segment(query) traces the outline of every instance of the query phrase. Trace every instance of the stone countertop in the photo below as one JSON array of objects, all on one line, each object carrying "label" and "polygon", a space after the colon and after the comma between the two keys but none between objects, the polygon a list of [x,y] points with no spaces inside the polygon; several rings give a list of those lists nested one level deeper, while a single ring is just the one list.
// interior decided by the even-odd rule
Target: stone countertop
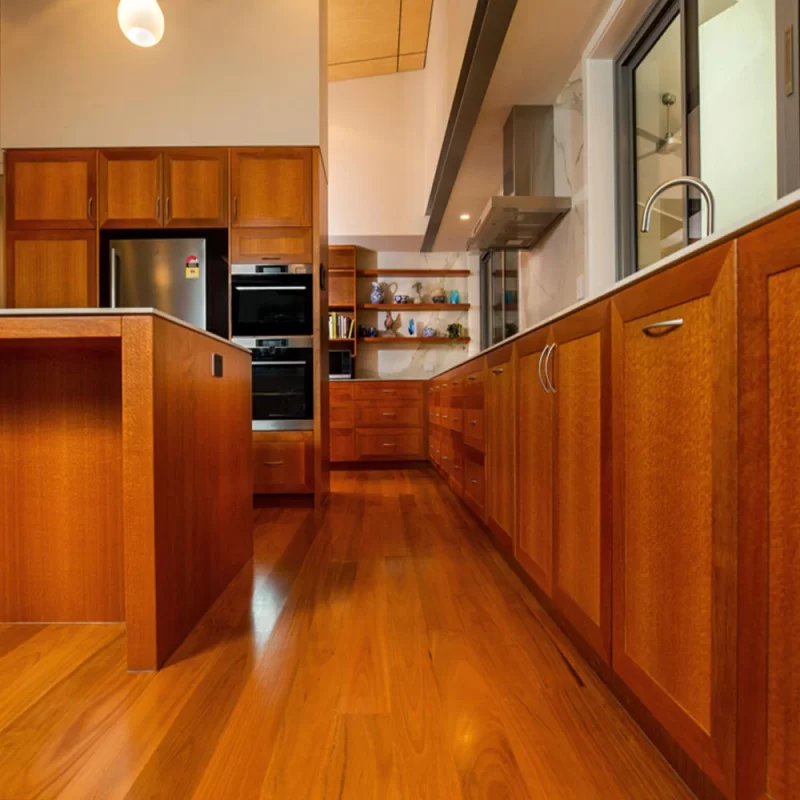
[{"label": "stone countertop", "polygon": [[342,384],[350,384],[358,382],[424,382],[428,380],[428,378],[394,377],[387,376],[387,377],[362,378],[331,380],[329,381],[331,385]]},{"label": "stone countertop", "polygon": [[28,317],[51,316],[117,316],[152,315],[181,326],[238,349],[250,353],[248,349],[227,339],[218,336],[206,330],[197,327],[185,321],[153,308],[49,308],[41,309],[31,308],[29,309],[0,309],[0,317]]},{"label": "stone countertop", "polygon": [[454,367],[448,367],[435,372],[430,378],[434,378],[447,373],[498,348],[505,346],[538,329],[551,324],[577,311],[612,295],[625,288],[721,244],[736,238],[770,221],[800,208],[800,188],[761,210],[737,223],[705,237],[640,271],[614,283],[603,292],[580,301],[547,318],[541,320],[527,328],[495,345],[484,349]]}]

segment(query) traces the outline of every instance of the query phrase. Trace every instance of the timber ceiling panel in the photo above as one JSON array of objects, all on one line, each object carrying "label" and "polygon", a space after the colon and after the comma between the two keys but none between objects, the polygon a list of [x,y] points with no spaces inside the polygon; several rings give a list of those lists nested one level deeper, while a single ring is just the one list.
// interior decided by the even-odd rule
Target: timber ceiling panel
[{"label": "timber ceiling panel", "polygon": [[423,69],[425,65],[432,6],[433,0],[329,0],[329,80],[341,80]]}]

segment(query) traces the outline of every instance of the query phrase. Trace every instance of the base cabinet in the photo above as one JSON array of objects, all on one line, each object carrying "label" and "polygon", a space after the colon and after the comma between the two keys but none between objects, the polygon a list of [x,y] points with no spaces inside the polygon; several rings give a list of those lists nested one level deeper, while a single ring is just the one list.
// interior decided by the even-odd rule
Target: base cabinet
[{"label": "base cabinet", "polygon": [[313,431],[260,431],[253,433],[253,454],[254,494],[309,494],[314,492],[314,474]]},{"label": "base cabinet", "polygon": [[613,495],[617,504],[614,546],[614,672],[726,795],[733,796],[735,779],[735,718],[730,709],[736,689],[736,601],[737,523],[736,519],[737,405],[737,349],[734,245],[725,245],[626,290],[614,298],[619,344],[616,378],[620,384],[614,426],[619,462]]},{"label": "base cabinet", "polygon": [[487,523],[499,546],[508,551],[512,549],[515,531],[516,513],[516,401],[514,345],[508,345],[489,354],[486,403],[488,416],[487,437]]}]

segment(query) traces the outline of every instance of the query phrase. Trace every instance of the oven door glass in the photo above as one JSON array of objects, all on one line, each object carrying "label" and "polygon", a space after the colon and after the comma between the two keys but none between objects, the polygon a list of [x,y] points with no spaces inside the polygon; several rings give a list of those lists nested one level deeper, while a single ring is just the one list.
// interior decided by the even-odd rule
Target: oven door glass
[{"label": "oven door glass", "polygon": [[233,336],[264,337],[306,336],[313,334],[312,308],[312,283],[310,275],[279,275],[269,276],[260,275],[256,276],[234,276],[232,290]]},{"label": "oven door glass", "polygon": [[284,360],[273,360],[268,356],[260,357],[254,353],[253,362],[253,420],[300,420],[313,418],[313,393],[311,357],[288,358]]}]

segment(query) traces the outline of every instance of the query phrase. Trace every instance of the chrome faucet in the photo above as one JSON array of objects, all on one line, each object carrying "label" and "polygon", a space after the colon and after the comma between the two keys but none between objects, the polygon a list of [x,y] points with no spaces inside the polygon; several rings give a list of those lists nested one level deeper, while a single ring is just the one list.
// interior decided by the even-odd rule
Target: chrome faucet
[{"label": "chrome faucet", "polygon": [[705,182],[690,176],[683,176],[668,180],[661,184],[652,194],[645,205],[641,231],[645,233],[649,232],[652,212],[657,199],[664,191],[677,186],[685,185],[698,189],[706,201],[706,236],[714,233],[716,216],[714,196],[710,188]]}]

